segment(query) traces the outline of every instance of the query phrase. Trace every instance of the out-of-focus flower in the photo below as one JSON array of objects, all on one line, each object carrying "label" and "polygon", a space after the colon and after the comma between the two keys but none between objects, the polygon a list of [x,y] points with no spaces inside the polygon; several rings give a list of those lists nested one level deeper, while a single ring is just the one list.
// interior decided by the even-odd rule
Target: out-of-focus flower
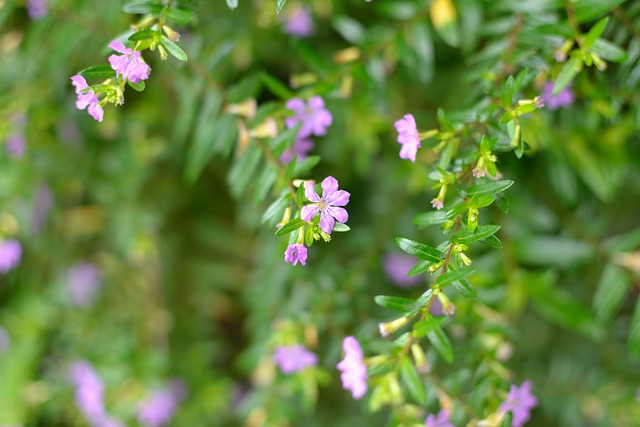
[{"label": "out-of-focus flower", "polygon": [[47,15],[48,11],[48,7],[47,0],[27,0],[27,9],[29,16],[32,20],[39,20],[43,18]]},{"label": "out-of-focus flower", "polygon": [[409,159],[415,163],[417,151],[421,146],[416,124],[415,120],[412,114],[406,114],[404,117],[396,121],[394,125],[399,134],[397,140],[402,145],[399,156],[403,159]]},{"label": "out-of-focus flower", "polygon": [[318,360],[316,354],[308,350],[300,344],[289,346],[281,346],[277,347],[273,355],[273,360],[283,373],[289,374],[307,369],[305,368],[316,366]]},{"label": "out-of-focus flower", "polygon": [[32,234],[36,234],[40,232],[42,226],[48,214],[53,206],[54,200],[53,193],[48,185],[46,183],[40,185],[36,194],[34,202],[33,214],[31,224],[31,230]]},{"label": "out-of-focus flower", "polygon": [[291,263],[295,266],[299,261],[303,266],[307,264],[306,263],[308,252],[306,247],[302,244],[289,244],[285,252],[285,261]]},{"label": "out-of-focus flower", "polygon": [[12,239],[7,239],[0,242],[0,273],[5,273],[10,270],[16,267],[20,263],[22,252],[22,246],[18,240]]},{"label": "out-of-focus flower", "polygon": [[307,7],[300,5],[296,5],[289,8],[285,9],[281,19],[284,32],[294,37],[303,38],[312,35],[314,31],[314,25],[311,14],[311,10]]},{"label": "out-of-focus flower", "polygon": [[8,334],[6,330],[1,326],[0,327],[0,353],[4,352],[9,348],[10,344],[10,339]]},{"label": "out-of-focus flower", "polygon": [[103,404],[103,393],[104,389],[102,381],[95,372],[91,364],[85,361],[79,361],[72,364],[70,373],[72,381],[76,389],[75,394],[75,399],[77,407],[82,411],[92,425],[96,425],[102,422],[106,417],[105,410]]},{"label": "out-of-focus flower", "polygon": [[383,260],[383,268],[386,275],[390,281],[399,286],[404,287],[412,286],[418,284],[422,280],[420,276],[406,276],[416,262],[416,259],[411,255],[403,253],[388,253]]},{"label": "out-of-focus flower", "polygon": [[319,96],[313,96],[307,103],[299,98],[294,98],[287,101],[286,107],[294,112],[294,116],[286,118],[285,123],[288,128],[291,128],[302,122],[302,124],[298,134],[298,138],[306,138],[313,135],[320,136],[326,135],[328,127],[332,124],[332,115],[325,107],[323,99]]},{"label": "out-of-focus flower", "polygon": [[337,180],[330,175],[322,181],[322,198],[317,194],[312,181],[306,181],[304,185],[305,191],[305,197],[313,203],[309,205],[304,206],[301,211],[301,219],[309,223],[320,211],[320,227],[325,233],[330,234],[334,227],[336,219],[340,223],[345,223],[348,219],[348,214],[346,210],[340,206],[347,206],[351,194],[343,190],[338,190],[339,185]]},{"label": "out-of-focus flower", "polygon": [[141,53],[130,48],[126,48],[124,44],[119,40],[115,40],[109,44],[109,47],[122,55],[113,54],[109,57],[109,61],[113,70],[124,79],[136,84],[149,78],[150,68],[141,57]]},{"label": "out-of-focus flower", "polygon": [[506,399],[500,406],[500,411],[506,414],[508,412],[512,412],[512,427],[522,427],[530,418],[531,410],[537,406],[538,402],[536,397],[531,392],[532,385],[531,381],[528,380],[523,382],[521,386],[511,385],[510,390]]},{"label": "out-of-focus flower", "polygon": [[66,290],[72,303],[76,306],[83,307],[92,304],[95,299],[96,294],[102,283],[102,278],[98,269],[92,264],[88,262],[79,262],[68,269],[66,276]]},{"label": "out-of-focus flower", "polygon": [[171,420],[179,404],[186,396],[186,389],[183,382],[179,380],[173,380],[167,389],[153,391],[141,404],[139,408],[137,417],[139,422],[146,427],[160,427],[168,424]]},{"label": "out-of-focus flower", "polygon": [[363,397],[367,390],[367,370],[363,360],[363,352],[357,340],[352,336],[344,337],[343,344],[343,349],[345,353],[344,359],[337,364],[337,368],[341,371],[341,379],[343,388],[352,392],[353,398],[357,400]]},{"label": "out-of-focus flower", "polygon": [[541,97],[546,107],[552,110],[571,105],[574,102],[575,96],[569,85],[561,91],[555,96],[553,96],[553,92],[554,82],[548,81],[544,83],[542,92]]},{"label": "out-of-focus flower", "polygon": [[21,133],[14,133],[7,138],[6,147],[7,154],[12,158],[19,159],[23,157],[25,152],[26,143],[24,135]]},{"label": "out-of-focus flower", "polygon": [[76,107],[81,110],[87,109],[87,111],[96,121],[102,122],[104,114],[104,110],[99,104],[99,99],[93,90],[84,91],[89,87],[84,77],[79,75],[71,76],[72,84],[76,89],[77,98]]},{"label": "out-of-focus flower", "polygon": [[425,421],[425,427],[455,427],[449,421],[449,414],[447,410],[441,409],[437,415],[437,416],[433,414],[429,414]]},{"label": "out-of-focus flower", "polygon": [[305,138],[297,138],[291,148],[285,150],[280,157],[280,162],[287,164],[291,162],[296,155],[298,155],[298,160],[301,160],[307,157],[308,153],[313,149],[315,144],[313,140]]}]

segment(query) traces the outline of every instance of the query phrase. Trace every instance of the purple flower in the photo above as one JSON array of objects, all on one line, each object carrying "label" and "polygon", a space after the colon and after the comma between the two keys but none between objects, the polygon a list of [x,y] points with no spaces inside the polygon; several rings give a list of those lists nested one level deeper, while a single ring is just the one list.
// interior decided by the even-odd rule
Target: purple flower
[{"label": "purple flower", "polygon": [[312,135],[323,136],[327,134],[327,129],[332,123],[332,115],[324,106],[324,100],[319,96],[313,96],[306,104],[302,99],[296,98],[290,99],[285,106],[296,114],[292,117],[286,118],[285,123],[288,128],[292,128],[299,123],[303,123],[298,134],[298,138],[303,139]]},{"label": "purple flower", "polygon": [[441,409],[437,415],[429,414],[425,421],[425,427],[455,427],[449,421],[449,412],[445,409]]},{"label": "purple flower", "polygon": [[400,158],[405,159],[409,159],[413,162],[415,162],[417,151],[421,146],[415,120],[412,114],[406,114],[404,117],[396,121],[394,125],[399,134],[397,140],[402,146],[400,150]]},{"label": "purple flower", "polygon": [[545,104],[549,109],[554,110],[558,109],[558,108],[571,105],[574,101],[574,94],[570,88],[570,86],[568,86],[561,91],[555,96],[553,96],[553,92],[554,82],[550,81],[544,82],[544,84],[541,96]]},{"label": "purple flower", "polygon": [[291,162],[296,155],[298,155],[298,159],[301,160],[307,157],[308,153],[313,149],[315,144],[313,140],[305,138],[297,138],[291,148],[285,150],[280,157],[280,162],[287,164]]},{"label": "purple flower", "polygon": [[322,198],[317,194],[312,181],[306,181],[304,185],[305,189],[305,197],[313,203],[309,205],[304,206],[301,211],[301,219],[309,223],[320,211],[320,227],[325,233],[330,234],[334,227],[336,219],[340,223],[345,223],[348,219],[348,214],[346,210],[340,207],[349,204],[350,193],[343,190],[338,190],[338,181],[330,175],[322,181]]},{"label": "purple flower", "polygon": [[84,90],[90,87],[89,86],[83,76],[76,75],[71,77],[72,85],[75,86],[77,96],[76,107],[81,110],[87,109],[88,113],[97,121],[102,122],[104,114],[104,110],[99,104],[99,99],[93,90]]},{"label": "purple flower", "polygon": [[500,411],[506,414],[509,410],[513,414],[512,423],[512,427],[522,427],[530,418],[530,413],[533,408],[536,407],[538,402],[535,396],[531,394],[531,389],[532,385],[531,381],[528,380],[523,382],[521,386],[511,385],[510,390],[506,399],[500,406]]},{"label": "purple flower", "polygon": [[22,247],[19,241],[12,239],[7,239],[0,242],[0,273],[5,273],[14,268],[20,263],[22,252]]},{"label": "purple flower", "polygon": [[34,209],[31,224],[31,232],[34,234],[38,234],[49,212],[53,206],[53,194],[50,188],[47,184],[41,184],[36,194],[34,202]]},{"label": "purple flower", "polygon": [[284,260],[287,262],[291,262],[294,266],[299,262],[304,266],[306,263],[308,253],[307,249],[304,245],[300,244],[289,244],[285,252]]},{"label": "purple flower", "polygon": [[137,417],[139,422],[143,425],[149,427],[159,427],[168,424],[171,420],[180,402],[186,395],[186,389],[183,382],[179,380],[174,380],[168,388],[152,392],[146,400],[142,402],[139,408]]},{"label": "purple flower", "polygon": [[14,133],[7,138],[6,149],[9,156],[14,159],[21,159],[24,155],[26,142],[23,133]]},{"label": "purple flower", "polygon": [[27,0],[27,6],[29,17],[33,20],[39,20],[45,17],[48,11],[47,0]]},{"label": "purple flower", "polygon": [[6,330],[1,326],[0,327],[0,353],[4,352],[9,348],[10,344],[10,339],[8,334]]},{"label": "purple flower", "polygon": [[80,361],[72,364],[71,369],[71,379],[76,389],[75,394],[75,399],[77,407],[82,411],[92,425],[100,424],[106,417],[105,410],[103,404],[103,384],[101,380],[95,372],[91,364],[85,361]]},{"label": "purple flower", "polygon": [[289,374],[305,370],[306,368],[316,366],[318,361],[316,354],[308,350],[300,344],[289,346],[281,346],[277,347],[273,355],[273,360],[275,364],[279,366],[280,370],[285,374]]},{"label": "purple flower", "polygon": [[130,48],[125,48],[125,46],[120,40],[115,40],[109,44],[109,47],[115,51],[124,55],[119,55],[113,54],[109,57],[109,61],[113,70],[115,70],[118,75],[122,75],[123,79],[128,80],[135,84],[139,83],[141,80],[145,80],[149,78],[150,68],[141,57],[140,52],[134,51]]},{"label": "purple flower", "polygon": [[363,360],[363,352],[357,340],[352,336],[344,337],[343,344],[343,349],[345,353],[344,359],[337,364],[337,368],[341,371],[341,379],[343,388],[352,392],[353,398],[357,400],[363,397],[367,390],[367,370]]},{"label": "purple flower", "polygon": [[311,11],[308,7],[302,6],[293,6],[290,8],[286,9],[284,14],[282,16],[282,21],[284,28],[284,32],[295,37],[302,38],[310,36],[314,31],[314,25],[311,16]]},{"label": "purple flower", "polygon": [[98,269],[92,264],[88,262],[81,262],[74,265],[67,271],[66,278],[66,290],[70,298],[73,305],[80,307],[88,306],[94,301],[97,291],[100,287],[102,278]]},{"label": "purple flower", "polygon": [[406,276],[416,262],[416,259],[411,255],[403,253],[389,253],[384,257],[383,264],[384,271],[389,280],[390,280],[395,284],[402,287],[409,287],[418,284],[421,280],[420,276]]}]

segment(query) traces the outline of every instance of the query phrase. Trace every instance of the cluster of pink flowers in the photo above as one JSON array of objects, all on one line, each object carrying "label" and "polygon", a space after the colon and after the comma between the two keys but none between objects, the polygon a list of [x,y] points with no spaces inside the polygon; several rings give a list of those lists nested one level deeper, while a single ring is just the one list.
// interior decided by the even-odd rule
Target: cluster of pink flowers
[{"label": "cluster of pink flowers", "polygon": [[318,360],[316,354],[308,350],[302,344],[295,344],[297,345],[285,346],[278,346],[273,355],[273,361],[280,369],[285,374],[289,374],[302,371],[310,367],[316,366]]},{"label": "cluster of pink flowers", "polygon": [[545,106],[550,109],[553,110],[573,104],[575,97],[570,85],[565,88],[556,95],[554,97],[553,92],[554,82],[548,81],[544,83],[542,91],[541,96]]},{"label": "cluster of pink flowers", "polygon": [[314,136],[322,136],[326,135],[328,128],[332,123],[333,119],[331,114],[325,107],[324,100],[319,96],[314,96],[306,102],[302,99],[298,98],[292,98],[285,103],[286,108],[294,112],[294,115],[286,118],[285,125],[289,128],[296,127],[300,122],[301,126],[292,147],[286,150],[280,157],[280,161],[284,163],[289,163],[297,154],[299,159],[306,157],[315,144],[311,137]]},{"label": "cluster of pink flowers", "polygon": [[522,383],[520,387],[512,385],[505,401],[500,406],[500,411],[505,414],[511,411],[512,415],[512,427],[521,427],[529,420],[532,409],[536,407],[538,403],[537,398],[531,393],[532,385],[531,381],[527,380]]},{"label": "cluster of pink flowers", "polygon": [[281,20],[284,32],[296,38],[303,38],[312,35],[314,31],[314,25],[311,14],[311,10],[307,7],[300,5],[292,5],[292,7],[285,9],[281,16]]},{"label": "cluster of pink flowers", "polygon": [[72,84],[76,89],[77,98],[76,107],[81,110],[87,109],[88,113],[97,121],[102,122],[104,115],[104,111],[95,92],[90,88],[85,78],[79,75],[71,76]]},{"label": "cluster of pink flowers", "polygon": [[416,124],[415,120],[412,114],[406,114],[404,117],[396,121],[394,125],[399,134],[397,140],[401,145],[400,154],[400,158],[405,159],[409,159],[414,163],[416,159],[417,151],[421,146]]},{"label": "cluster of pink flowers", "polygon": [[363,352],[357,340],[352,336],[344,337],[343,344],[343,349],[345,353],[343,360],[338,363],[337,367],[341,372],[341,380],[344,389],[351,391],[353,398],[357,400],[363,397],[367,390],[367,369],[363,361]]},{"label": "cluster of pink flowers", "polygon": [[90,363],[85,361],[77,361],[71,367],[70,377],[75,387],[75,396],[76,404],[79,409],[85,416],[92,427],[122,427],[123,424],[109,417],[106,412],[103,401],[104,386],[101,379],[96,373]]}]

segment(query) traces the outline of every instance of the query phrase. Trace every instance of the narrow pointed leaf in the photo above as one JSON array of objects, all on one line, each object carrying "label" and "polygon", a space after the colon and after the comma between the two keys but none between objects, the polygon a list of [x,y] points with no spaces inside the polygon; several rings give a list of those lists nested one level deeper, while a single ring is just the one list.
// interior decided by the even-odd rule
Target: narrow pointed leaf
[{"label": "narrow pointed leaf", "polygon": [[452,363],[454,358],[453,348],[450,341],[444,332],[439,326],[427,333],[427,337],[436,350],[444,360],[448,363]]},{"label": "narrow pointed leaf", "polygon": [[444,258],[444,254],[436,248],[411,240],[405,238],[397,237],[396,240],[397,245],[404,251],[419,258],[435,263],[440,262]]},{"label": "narrow pointed leaf", "polygon": [[421,405],[426,401],[426,394],[424,382],[417,371],[414,365],[411,361],[409,357],[406,356],[401,359],[400,371],[401,377],[403,382],[406,386],[410,394],[417,403]]},{"label": "narrow pointed leaf", "polygon": [[307,222],[303,220],[298,218],[299,219],[293,219],[288,222],[279,229],[276,231],[275,235],[277,236],[281,236],[289,233],[294,231],[307,224],[309,224]]}]

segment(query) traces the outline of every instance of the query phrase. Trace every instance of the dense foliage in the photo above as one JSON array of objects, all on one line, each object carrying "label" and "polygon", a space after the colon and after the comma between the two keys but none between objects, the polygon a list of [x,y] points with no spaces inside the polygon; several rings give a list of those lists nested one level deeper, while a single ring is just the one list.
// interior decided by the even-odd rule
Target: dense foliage
[{"label": "dense foliage", "polygon": [[148,1],[0,0],[0,298],[0,426],[402,426],[634,426],[640,418],[640,4],[633,0],[152,0]]}]

